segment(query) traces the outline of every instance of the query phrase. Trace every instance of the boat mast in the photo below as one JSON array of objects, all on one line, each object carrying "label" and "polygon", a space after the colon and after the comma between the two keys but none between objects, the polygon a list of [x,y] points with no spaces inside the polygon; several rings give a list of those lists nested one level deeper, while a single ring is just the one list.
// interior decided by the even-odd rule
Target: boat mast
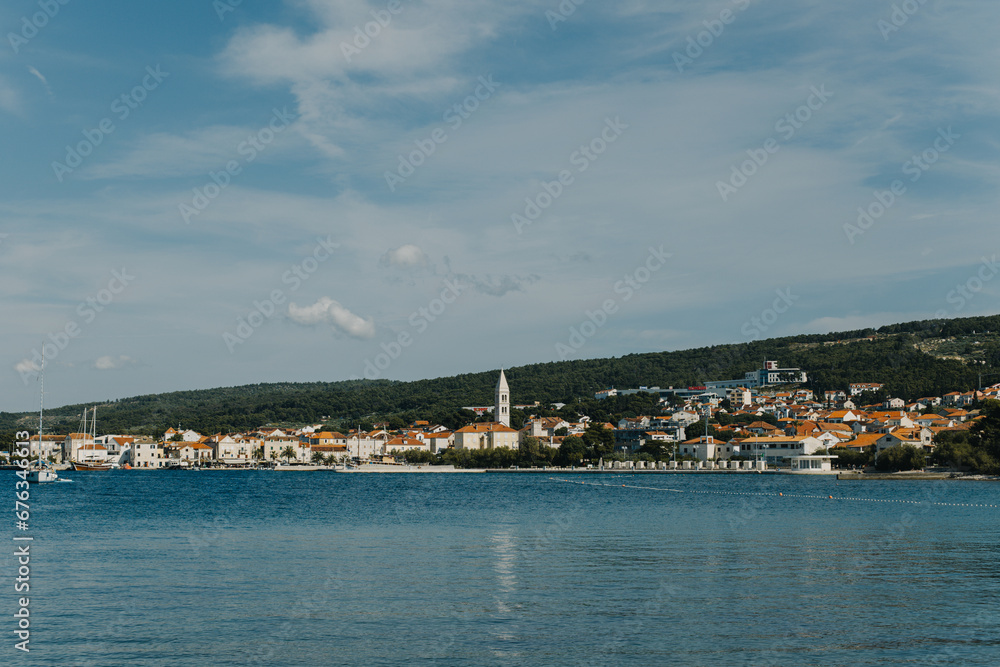
[{"label": "boat mast", "polygon": [[[41,469],[40,460],[42,449],[43,418],[44,398],[44,369],[45,365],[44,352],[44,340],[42,346],[42,355],[40,371],[40,399],[39,422],[38,432],[39,450],[39,462],[38,467]],[[31,454],[30,440],[29,442],[29,459],[28,464],[30,469],[31,462],[30,460]]]}]

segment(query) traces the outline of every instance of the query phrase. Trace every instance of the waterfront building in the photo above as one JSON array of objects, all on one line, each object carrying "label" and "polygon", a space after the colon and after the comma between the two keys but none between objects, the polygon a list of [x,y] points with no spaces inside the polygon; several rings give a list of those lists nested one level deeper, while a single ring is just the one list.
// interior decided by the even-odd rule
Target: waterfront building
[{"label": "waterfront building", "polygon": [[484,422],[472,424],[455,431],[454,445],[456,449],[486,449],[503,447],[514,449],[518,449],[518,431],[506,425],[496,422]]}]

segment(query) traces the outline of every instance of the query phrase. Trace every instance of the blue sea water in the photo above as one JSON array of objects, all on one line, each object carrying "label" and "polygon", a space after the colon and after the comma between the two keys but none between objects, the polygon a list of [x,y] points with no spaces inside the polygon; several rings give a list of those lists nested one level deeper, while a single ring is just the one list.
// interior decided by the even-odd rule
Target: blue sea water
[{"label": "blue sea water", "polygon": [[[456,474],[337,474],[322,472],[229,471],[225,472],[113,471],[101,473],[66,472],[74,482],[31,487],[31,530],[31,543],[31,654],[16,651],[13,541],[9,541],[2,576],[4,623],[0,664],[44,665],[1000,665],[1000,486],[993,482],[839,481],[832,478],[778,475]],[[0,483],[13,510],[14,473],[3,472]]]}]

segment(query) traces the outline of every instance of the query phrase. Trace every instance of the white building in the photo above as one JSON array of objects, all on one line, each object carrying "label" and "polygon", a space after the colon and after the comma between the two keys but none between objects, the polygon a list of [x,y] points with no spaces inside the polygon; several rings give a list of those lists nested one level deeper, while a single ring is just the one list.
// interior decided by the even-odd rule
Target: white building
[{"label": "white building", "polygon": [[748,438],[739,443],[742,455],[752,457],[761,457],[769,464],[777,465],[793,456],[814,455],[819,449],[824,449],[823,442],[812,436],[785,436],[773,436]]},{"label": "white building", "polygon": [[509,389],[507,381],[503,370],[501,369],[497,385],[495,391],[495,398],[494,419],[499,423],[510,428],[510,410]]},{"label": "white building", "polygon": [[154,469],[164,467],[166,463],[164,455],[162,442],[153,442],[149,440],[137,440],[132,446],[130,450],[129,463],[133,468],[146,469]]},{"label": "white building", "polygon": [[686,441],[678,445],[677,453],[681,456],[687,455],[692,456],[701,461],[727,460],[740,453],[739,447],[722,441],[716,441],[713,436],[709,435]]},{"label": "white building", "polygon": [[455,449],[487,449],[504,447],[505,448],[518,449],[519,444],[518,431],[502,424],[494,422],[472,424],[455,431],[454,443]]}]

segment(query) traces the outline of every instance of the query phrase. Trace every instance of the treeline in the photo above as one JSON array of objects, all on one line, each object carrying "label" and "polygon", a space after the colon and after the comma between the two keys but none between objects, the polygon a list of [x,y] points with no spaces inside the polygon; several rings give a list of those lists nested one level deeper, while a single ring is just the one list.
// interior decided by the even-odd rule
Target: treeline
[{"label": "treeline", "polygon": [[[513,404],[540,403],[545,409],[530,411],[574,420],[579,413],[604,422],[649,411],[656,402],[642,396],[606,401],[593,400],[594,392],[611,387],[667,386],[686,387],[712,380],[740,378],[767,359],[778,360],[783,367],[799,367],[809,372],[807,387],[819,393],[827,389],[846,389],[849,382],[881,382],[889,394],[906,400],[975,388],[978,373],[1000,367],[1000,344],[986,349],[987,365],[972,366],[957,360],[938,359],[913,348],[923,339],[1000,330],[1000,316],[904,323],[879,328],[820,335],[806,335],[670,352],[637,354],[614,358],[541,363],[506,370]],[[385,420],[405,424],[421,418],[456,429],[474,417],[461,406],[492,405],[497,370],[410,382],[359,380],[323,383],[274,383],[139,396],[98,404],[98,429],[102,432],[158,435],[169,427],[191,428],[203,433],[238,432],[268,424],[287,425],[325,422],[330,428],[345,429]],[[77,430],[85,405],[68,405],[47,412],[45,430],[62,433]],[[0,413],[0,431],[37,429],[37,413]],[[546,408],[554,401],[568,406],[558,412]],[[514,425],[519,426],[526,414],[514,410]]]}]

